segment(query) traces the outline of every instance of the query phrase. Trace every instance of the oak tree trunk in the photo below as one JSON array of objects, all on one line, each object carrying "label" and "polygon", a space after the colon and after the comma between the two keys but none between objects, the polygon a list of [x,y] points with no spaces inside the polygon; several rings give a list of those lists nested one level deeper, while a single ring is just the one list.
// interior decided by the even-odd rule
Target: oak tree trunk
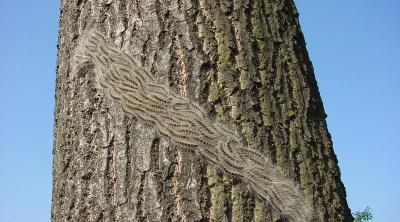
[{"label": "oak tree trunk", "polygon": [[296,8],[292,0],[223,0],[219,1],[199,0],[144,1],[132,0],[62,0],[59,24],[58,56],[55,112],[52,211],[52,221],[256,221],[274,222],[279,219],[280,214],[239,180],[211,166],[200,156],[172,145],[168,139],[158,135],[155,129],[138,118],[128,115],[98,87],[95,78],[96,70],[89,66],[75,75],[72,71],[71,64],[74,51],[90,22],[94,21],[102,33],[116,46],[131,56],[154,77],[167,82],[170,90],[200,104],[214,122],[228,123],[237,128],[249,148],[257,150],[270,157],[286,176],[299,183],[306,199],[312,203],[319,221],[352,221],[331,140],[325,121],[326,117],[299,23]]}]

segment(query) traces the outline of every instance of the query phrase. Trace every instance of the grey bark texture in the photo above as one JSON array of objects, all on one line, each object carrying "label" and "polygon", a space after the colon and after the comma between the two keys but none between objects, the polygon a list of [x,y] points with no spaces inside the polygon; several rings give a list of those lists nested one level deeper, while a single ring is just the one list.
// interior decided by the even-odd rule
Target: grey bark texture
[{"label": "grey bark texture", "polygon": [[210,1],[205,0],[195,1],[148,1],[110,0],[106,1],[72,0],[62,0],[59,25],[54,139],[52,221],[261,221],[270,222],[279,220],[280,214],[261,199],[241,181],[209,165],[201,156],[172,144],[169,139],[159,135],[154,127],[124,112],[120,104],[111,99],[95,80],[96,69],[89,65],[73,74],[72,63],[74,51],[89,23],[94,21],[102,34],[111,40],[113,44],[128,54],[157,79],[167,82],[169,90],[201,105],[211,120],[235,128],[249,148],[269,156],[287,177],[299,183],[306,199],[312,203],[319,221],[352,221],[331,140],[325,121],[326,117],[298,21],[298,14],[293,2],[288,0]]}]

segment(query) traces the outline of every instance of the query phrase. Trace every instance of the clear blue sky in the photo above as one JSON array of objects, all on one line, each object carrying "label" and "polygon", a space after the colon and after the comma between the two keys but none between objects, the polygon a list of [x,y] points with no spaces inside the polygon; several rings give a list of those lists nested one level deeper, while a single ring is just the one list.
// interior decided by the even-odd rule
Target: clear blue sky
[{"label": "clear blue sky", "polygon": [[[349,204],[353,211],[363,210],[367,205],[372,208],[377,222],[394,221],[400,211],[400,159],[400,98],[400,0],[358,0],[346,1],[296,0],[303,29],[328,117],[328,125],[331,132],[342,173],[342,178],[347,190]],[[36,222],[49,221],[51,194],[52,134],[56,53],[57,28],[59,5],[58,0],[44,0],[38,1],[26,0],[12,1],[0,0],[0,180],[0,221],[31,221]]]}]

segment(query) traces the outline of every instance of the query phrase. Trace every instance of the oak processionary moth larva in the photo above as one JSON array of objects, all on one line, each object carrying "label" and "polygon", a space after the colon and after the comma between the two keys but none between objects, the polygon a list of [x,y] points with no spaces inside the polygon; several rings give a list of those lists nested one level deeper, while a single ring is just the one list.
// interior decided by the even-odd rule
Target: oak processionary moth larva
[{"label": "oak processionary moth larva", "polygon": [[305,199],[298,185],[292,180],[283,175],[267,156],[253,149],[243,146],[238,135],[220,124],[213,122],[196,102],[190,101],[186,98],[172,92],[163,85],[158,84],[153,76],[135,62],[129,55],[110,45],[101,33],[93,29],[81,38],[74,55],[73,62],[73,72],[77,72],[83,64],[88,62],[94,65],[97,79],[113,99],[117,100],[125,112],[138,117],[154,126],[161,135],[169,139],[178,147],[191,150],[202,156],[208,164],[221,168],[225,171],[240,178],[251,187],[254,192],[278,210],[287,221],[293,221],[306,222],[315,221],[315,214],[312,207]]}]

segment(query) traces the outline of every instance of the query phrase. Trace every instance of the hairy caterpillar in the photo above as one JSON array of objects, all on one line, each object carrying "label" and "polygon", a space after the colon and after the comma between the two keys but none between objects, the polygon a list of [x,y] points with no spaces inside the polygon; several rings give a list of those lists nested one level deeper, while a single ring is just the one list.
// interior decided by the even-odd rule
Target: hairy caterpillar
[{"label": "hairy caterpillar", "polygon": [[218,123],[213,122],[196,102],[190,101],[186,98],[169,91],[166,87],[157,83],[154,77],[141,67],[127,54],[110,45],[102,34],[92,29],[81,39],[73,58],[75,72],[79,70],[81,64],[89,62],[94,64],[97,79],[113,99],[117,100],[125,112],[136,116],[154,126],[161,135],[169,139],[179,147],[194,151],[200,155],[209,163],[223,169],[227,172],[237,176],[250,185],[254,192],[278,210],[289,221],[309,222],[315,220],[314,212],[310,204],[306,202],[297,184],[292,180],[284,176],[266,155],[244,146],[237,135],[231,130]]}]

